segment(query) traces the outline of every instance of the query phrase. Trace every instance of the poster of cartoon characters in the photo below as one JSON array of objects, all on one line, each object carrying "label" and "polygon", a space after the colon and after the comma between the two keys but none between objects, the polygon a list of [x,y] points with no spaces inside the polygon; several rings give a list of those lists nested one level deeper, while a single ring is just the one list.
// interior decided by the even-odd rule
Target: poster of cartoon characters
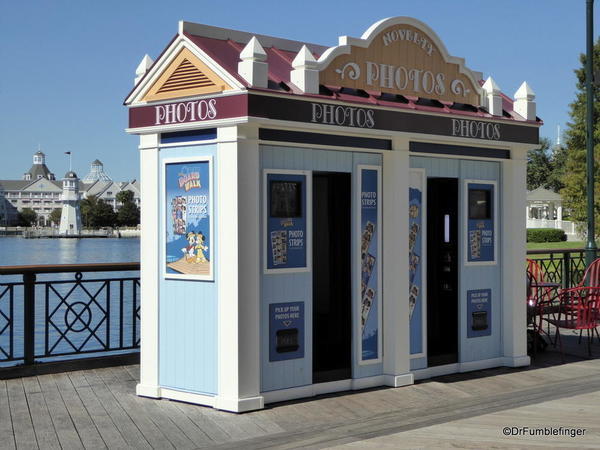
[{"label": "poster of cartoon characters", "polygon": [[365,362],[378,360],[380,356],[380,318],[378,261],[379,253],[379,228],[378,224],[379,218],[379,171],[375,169],[360,169],[360,176],[360,276],[361,286],[360,297],[359,318],[361,337],[361,360]]},{"label": "poster of cartoon characters", "polygon": [[165,235],[166,261],[165,274],[167,278],[179,278],[209,280],[213,280],[212,257],[212,248],[211,175],[211,163],[209,159],[197,161],[165,163],[165,170],[166,212]]}]

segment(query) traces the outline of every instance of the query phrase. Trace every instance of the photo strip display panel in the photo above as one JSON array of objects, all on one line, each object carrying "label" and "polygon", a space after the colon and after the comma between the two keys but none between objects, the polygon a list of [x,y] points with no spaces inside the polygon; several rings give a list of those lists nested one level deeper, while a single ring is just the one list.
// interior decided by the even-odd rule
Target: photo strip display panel
[{"label": "photo strip display panel", "polygon": [[497,261],[496,237],[496,189],[495,182],[490,182],[474,180],[466,180],[466,193],[465,197],[466,201],[466,206],[465,210],[467,227],[466,232],[466,264],[493,264]]},{"label": "photo strip display panel", "polygon": [[380,259],[381,253],[381,214],[380,195],[381,189],[380,170],[379,166],[367,166],[359,165],[358,170],[358,184],[359,206],[358,210],[359,250],[359,278],[360,286],[358,290],[359,302],[358,312],[359,364],[368,364],[380,362],[382,344],[381,339],[381,279],[380,275],[381,269]]},{"label": "photo strip display panel", "polygon": [[308,270],[308,242],[307,237],[308,211],[307,207],[308,183],[308,175],[302,172],[266,171],[264,179],[265,203],[265,225],[266,229],[265,242],[265,273],[272,273]]}]

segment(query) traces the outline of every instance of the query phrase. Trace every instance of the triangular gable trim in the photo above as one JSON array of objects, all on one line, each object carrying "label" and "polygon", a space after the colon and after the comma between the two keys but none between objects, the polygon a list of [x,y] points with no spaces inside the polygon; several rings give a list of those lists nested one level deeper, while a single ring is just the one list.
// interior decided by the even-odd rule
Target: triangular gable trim
[{"label": "triangular gable trim", "polygon": [[53,181],[58,181],[56,180],[50,180],[47,178],[43,177],[43,178],[32,180],[30,181],[32,182],[25,186],[20,190],[24,191],[37,190],[40,188],[36,188],[35,185],[44,182],[48,183],[48,186],[52,186],[54,192],[62,192],[62,188],[56,185]]},{"label": "triangular gable trim", "polygon": [[230,90],[231,86],[218,76],[199,59],[186,48],[182,48],[167,68],[162,74],[154,83],[143,98],[142,101],[151,101],[185,97],[221,92],[225,90]]},{"label": "triangular gable trim", "polygon": [[[199,70],[214,80],[220,82],[214,84],[226,86],[226,90],[238,90],[243,89],[243,85],[192,42],[183,35],[179,35],[172,42],[134,88],[123,104],[128,105],[144,103],[151,101],[161,101],[168,100],[167,96],[162,100],[154,98],[150,101],[147,97],[153,87],[161,85],[159,81],[164,75],[168,76],[178,68],[179,64],[173,62],[182,55],[182,50],[186,50],[186,55],[190,55]],[[176,95],[172,95],[170,98],[188,97],[199,96],[206,94],[210,94],[209,92],[199,93],[183,93],[183,91],[176,91]],[[213,92],[222,92],[222,90],[217,90]]]}]

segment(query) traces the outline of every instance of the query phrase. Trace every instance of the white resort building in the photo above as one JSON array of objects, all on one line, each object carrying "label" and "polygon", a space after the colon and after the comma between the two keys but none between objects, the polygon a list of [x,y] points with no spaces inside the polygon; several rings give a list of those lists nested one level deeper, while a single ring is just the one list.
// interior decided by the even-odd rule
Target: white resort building
[{"label": "white resort building", "polygon": [[[44,153],[38,151],[33,156],[33,164],[29,170],[24,173],[21,180],[0,180],[0,226],[15,225],[18,221],[18,213],[24,209],[29,208],[35,211],[38,217],[37,225],[42,226],[58,225],[58,223],[51,223],[49,217],[53,209],[63,209],[63,184],[47,167]],[[124,190],[128,190],[134,192],[134,200],[139,207],[140,201],[140,195],[139,182],[135,179],[131,181],[115,182],[105,173],[102,162],[97,159],[91,163],[90,172],[79,182],[78,189],[80,200],[93,195],[109,203],[116,212],[121,206],[116,197],[118,193]]]}]

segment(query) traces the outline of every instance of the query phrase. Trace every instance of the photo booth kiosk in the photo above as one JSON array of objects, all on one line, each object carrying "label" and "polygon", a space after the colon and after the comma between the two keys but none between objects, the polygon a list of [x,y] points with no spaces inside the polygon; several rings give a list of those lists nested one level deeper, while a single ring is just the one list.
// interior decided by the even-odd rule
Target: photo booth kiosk
[{"label": "photo booth kiosk", "polygon": [[134,88],[124,102],[129,109],[129,132],[140,136],[142,206],[141,271],[141,379],[136,392],[142,396],[180,400],[236,412],[263,408],[265,403],[383,385],[398,387],[426,377],[492,367],[528,365],[524,295],[526,152],[538,146],[540,120],[536,117],[534,93],[525,82],[511,99],[502,93],[493,79],[468,69],[463,59],[450,55],[438,36],[420,20],[397,16],[373,24],[360,38],[340,37],[338,45],[330,47],[184,22],[155,63],[146,55],[138,68]]}]

